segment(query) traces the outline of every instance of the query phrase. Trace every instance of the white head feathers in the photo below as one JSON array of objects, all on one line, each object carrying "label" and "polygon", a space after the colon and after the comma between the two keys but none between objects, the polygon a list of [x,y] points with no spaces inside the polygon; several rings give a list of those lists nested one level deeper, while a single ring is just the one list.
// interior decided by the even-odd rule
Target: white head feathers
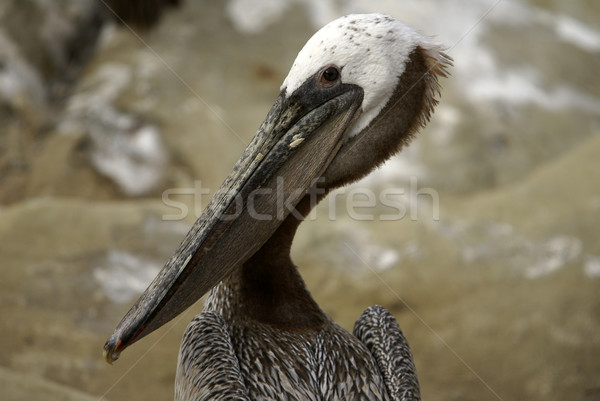
[{"label": "white head feathers", "polygon": [[286,89],[288,96],[326,65],[334,64],[341,69],[341,82],[355,84],[364,89],[364,97],[362,105],[362,114],[351,129],[349,136],[357,135],[380,112],[392,95],[404,70],[410,54],[418,46],[435,58],[442,48],[412,28],[389,16],[381,14],[356,14],[342,17],[331,22],[314,34],[299,53],[288,75],[280,88]]}]

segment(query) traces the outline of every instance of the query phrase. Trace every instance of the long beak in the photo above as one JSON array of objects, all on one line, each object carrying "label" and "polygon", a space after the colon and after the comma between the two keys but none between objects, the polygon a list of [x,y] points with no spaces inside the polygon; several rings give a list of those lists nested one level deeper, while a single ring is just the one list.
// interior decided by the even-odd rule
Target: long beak
[{"label": "long beak", "polygon": [[268,240],[290,211],[280,206],[284,198],[287,205],[296,205],[306,193],[316,178],[321,176],[341,146],[348,127],[359,114],[363,96],[362,88],[352,85],[341,84],[326,91],[301,88],[288,98],[283,91],[253,139],[200,218],[196,222],[172,257],[122,320],[104,346],[104,356],[108,363],[115,361],[126,347],[160,327],[181,313],[248,259]]}]

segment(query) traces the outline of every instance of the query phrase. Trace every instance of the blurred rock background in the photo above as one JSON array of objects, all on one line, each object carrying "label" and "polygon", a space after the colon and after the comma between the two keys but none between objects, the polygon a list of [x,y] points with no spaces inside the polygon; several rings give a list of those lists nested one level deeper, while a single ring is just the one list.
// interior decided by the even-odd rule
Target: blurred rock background
[{"label": "blurred rock background", "polygon": [[[443,81],[443,98],[429,126],[412,145],[370,177],[326,200],[300,229],[293,256],[315,297],[327,312],[349,330],[364,308],[378,302],[393,311],[412,346],[425,400],[596,400],[600,398],[600,101],[600,7],[596,1],[480,0],[474,2],[347,0],[281,2],[250,0],[209,1],[5,0],[0,5],[0,383],[2,400],[89,400],[172,399],[177,350],[184,329],[201,304],[135,346],[111,368],[101,359],[102,346],[118,321],[171,254],[211,196],[201,192],[217,188],[265,116],[297,52],[314,31],[337,16],[353,12],[387,12],[445,43],[456,64],[451,78]],[[352,208],[366,190],[394,192],[395,207],[378,203],[376,209]]]}]

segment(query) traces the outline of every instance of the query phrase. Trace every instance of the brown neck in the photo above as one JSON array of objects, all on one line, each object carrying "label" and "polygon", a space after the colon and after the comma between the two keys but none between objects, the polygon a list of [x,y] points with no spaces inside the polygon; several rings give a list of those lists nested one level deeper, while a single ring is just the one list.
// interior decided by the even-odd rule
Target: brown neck
[{"label": "brown neck", "polygon": [[[267,242],[247,261],[243,264],[240,279],[241,302],[242,314],[247,317],[286,330],[300,330],[319,329],[327,319],[324,313],[318,306],[308,291],[296,267],[291,260],[290,251],[293,239],[297,229],[302,220],[297,218],[292,212],[283,222]],[[314,204],[314,199],[307,195],[295,208],[303,216],[307,215]],[[319,200],[325,196],[321,195]]]},{"label": "brown neck", "polygon": [[[438,76],[445,76],[447,67],[451,62],[447,56],[440,54],[439,59],[433,57],[418,46],[410,55],[407,65],[391,98],[376,118],[360,133],[343,145],[323,175],[324,180],[319,183],[326,188],[324,192],[361,178],[401,149],[427,121],[437,101],[435,96],[439,91]],[[327,319],[307,290],[304,283],[290,257],[290,248],[297,228],[302,220],[290,214],[268,241],[244,264],[239,278],[242,314],[256,320],[282,329],[297,330],[319,328]],[[323,193],[317,197],[305,196],[295,208],[305,217],[310,211],[327,193]]]}]

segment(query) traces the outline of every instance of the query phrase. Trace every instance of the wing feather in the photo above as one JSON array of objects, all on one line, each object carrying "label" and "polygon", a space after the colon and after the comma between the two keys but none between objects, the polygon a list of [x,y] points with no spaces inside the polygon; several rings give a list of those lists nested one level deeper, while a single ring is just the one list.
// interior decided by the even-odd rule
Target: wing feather
[{"label": "wing feather", "polygon": [[366,309],[355,323],[353,333],[367,348],[374,357],[384,379],[387,389],[392,400],[401,401],[420,401],[420,395],[419,386],[415,367],[409,346],[395,318],[385,308],[376,305]]}]

